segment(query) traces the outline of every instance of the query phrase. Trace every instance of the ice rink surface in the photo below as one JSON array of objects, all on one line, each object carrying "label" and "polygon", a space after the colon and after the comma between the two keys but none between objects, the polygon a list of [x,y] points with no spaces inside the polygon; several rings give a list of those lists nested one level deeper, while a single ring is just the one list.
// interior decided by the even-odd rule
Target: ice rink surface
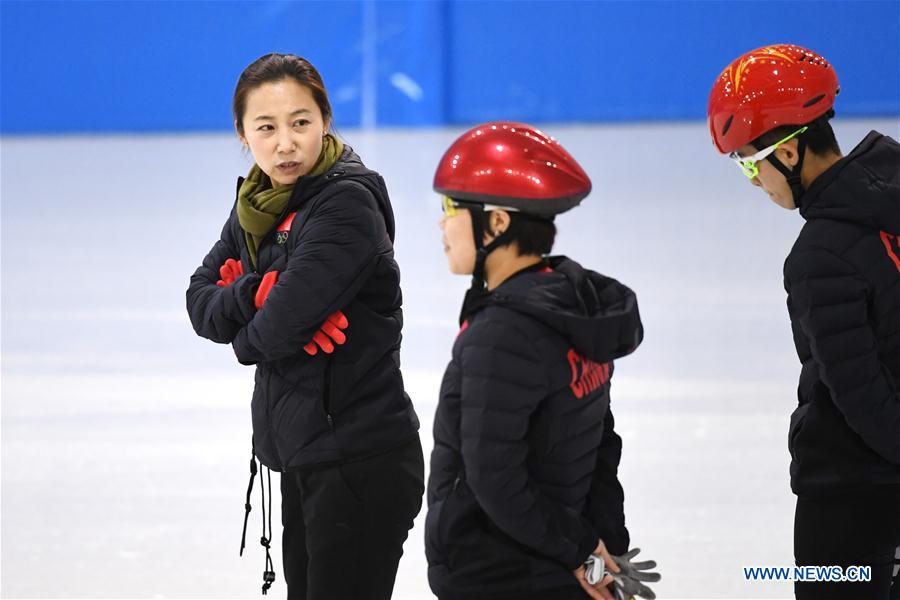
[{"label": "ice rink surface", "polygon": [[[2,138],[2,597],[258,598],[264,562],[257,483],[245,557],[238,558],[250,449],[251,369],[238,365],[229,348],[196,337],[186,316],[184,294],[188,279],[218,235],[233,203],[235,178],[251,164],[231,135]],[[803,222],[799,215],[779,209],[728,160],[715,154],[703,123],[594,126],[544,126],[583,164],[595,187],[583,206],[559,218],[556,251],[627,284],[637,292],[646,335],[636,354],[618,361],[612,389],[613,409],[624,446],[621,475],[632,542],[659,563],[664,580],[655,586],[659,598],[790,598],[791,584],[743,581],[741,566],[791,565],[793,497],[789,489],[786,438],[799,367],[792,345],[781,277],[782,262]],[[406,383],[421,420],[423,445],[429,454],[438,386],[455,335],[459,305],[469,281],[448,273],[438,231],[439,199],[430,189],[434,168],[444,149],[464,128],[428,130],[341,131],[343,136],[387,181],[397,218],[396,254],[403,273],[405,322],[402,360]],[[423,544],[424,509],[405,547],[394,595],[398,600],[429,599]],[[836,121],[835,128],[845,154],[872,128],[897,138],[900,120]],[[279,511],[276,506],[274,556],[278,578],[269,596],[286,596],[280,565]]]}]

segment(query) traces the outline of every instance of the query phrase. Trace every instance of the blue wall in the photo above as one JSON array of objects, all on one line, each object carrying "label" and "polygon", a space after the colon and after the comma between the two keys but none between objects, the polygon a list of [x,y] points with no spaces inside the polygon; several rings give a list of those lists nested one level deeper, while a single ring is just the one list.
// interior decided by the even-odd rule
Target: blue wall
[{"label": "blue wall", "polygon": [[500,118],[534,121],[590,121],[705,118],[706,97],[713,79],[730,60],[742,52],[767,43],[789,41],[808,46],[827,56],[837,69],[843,88],[836,108],[840,116],[900,115],[900,1],[868,2],[450,2],[283,2],[30,2],[0,1],[0,131],[7,134],[83,132],[225,130],[231,127],[230,98],[239,73],[250,61],[269,51],[293,52],[308,57],[320,70],[330,91],[337,126],[466,124]]}]

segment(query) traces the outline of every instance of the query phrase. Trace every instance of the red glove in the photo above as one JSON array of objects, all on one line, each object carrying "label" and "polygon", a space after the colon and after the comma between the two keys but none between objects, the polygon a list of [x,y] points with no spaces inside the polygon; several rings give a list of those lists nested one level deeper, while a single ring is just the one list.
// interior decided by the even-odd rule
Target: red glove
[{"label": "red glove", "polygon": [[255,295],[255,305],[257,310],[261,308],[271,290],[277,282],[278,275],[278,271],[270,271],[264,274]]},{"label": "red glove", "polygon": [[239,260],[228,258],[220,268],[219,271],[221,278],[217,283],[217,286],[225,287],[231,284],[239,277],[243,275],[242,264]]},{"label": "red glove", "polygon": [[349,322],[343,312],[339,310],[329,316],[318,332],[313,337],[313,341],[304,346],[304,350],[310,355],[314,355],[318,352],[318,348],[329,354],[333,352],[334,348],[333,342],[338,345],[343,345],[346,341],[346,335],[341,331],[349,326]]}]

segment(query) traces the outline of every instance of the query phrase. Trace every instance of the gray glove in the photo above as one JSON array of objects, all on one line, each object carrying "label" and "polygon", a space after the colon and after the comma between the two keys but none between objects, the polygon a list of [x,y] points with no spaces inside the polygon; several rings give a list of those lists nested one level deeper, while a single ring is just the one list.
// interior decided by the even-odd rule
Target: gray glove
[{"label": "gray glove", "polygon": [[641,582],[659,582],[662,576],[658,573],[649,571],[657,566],[656,561],[630,562],[640,551],[639,547],[635,548],[620,556],[611,556],[620,568],[620,573],[612,573],[614,580],[614,585],[617,597],[621,600],[629,600],[635,596],[650,600],[654,600],[656,597],[653,591]]}]

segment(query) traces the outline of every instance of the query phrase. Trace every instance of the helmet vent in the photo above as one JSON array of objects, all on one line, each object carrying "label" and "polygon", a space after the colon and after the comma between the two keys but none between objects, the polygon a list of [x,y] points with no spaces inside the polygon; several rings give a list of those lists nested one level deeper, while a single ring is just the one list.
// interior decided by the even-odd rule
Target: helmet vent
[{"label": "helmet vent", "polygon": [[729,130],[733,120],[733,115],[731,115],[727,120],[723,126],[722,135],[726,135],[727,131]]},{"label": "helmet vent", "polygon": [[807,108],[817,103],[826,97],[822,94],[808,101],[804,104],[803,103],[803,108]]}]

